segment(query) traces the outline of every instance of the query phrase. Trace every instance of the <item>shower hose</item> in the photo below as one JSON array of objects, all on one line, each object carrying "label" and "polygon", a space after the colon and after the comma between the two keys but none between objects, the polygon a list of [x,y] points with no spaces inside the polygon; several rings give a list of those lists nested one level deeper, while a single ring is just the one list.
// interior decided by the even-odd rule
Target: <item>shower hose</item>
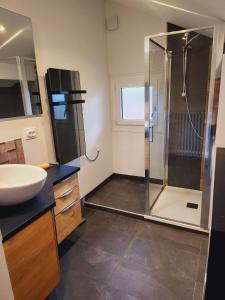
[{"label": "shower hose", "polygon": [[203,139],[203,137],[199,134],[194,125],[192,119],[189,107],[187,92],[186,83],[187,64],[187,59],[188,47],[184,47],[183,50],[183,86],[182,97],[184,97],[186,105],[187,112],[188,114],[188,118],[191,125],[192,129],[195,134],[199,139]]}]

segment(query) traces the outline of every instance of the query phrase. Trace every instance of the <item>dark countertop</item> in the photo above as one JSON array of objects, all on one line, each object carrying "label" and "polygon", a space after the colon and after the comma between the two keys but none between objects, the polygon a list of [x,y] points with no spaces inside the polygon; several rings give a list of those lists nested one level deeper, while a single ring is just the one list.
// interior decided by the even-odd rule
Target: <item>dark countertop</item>
[{"label": "dark countertop", "polygon": [[46,170],[48,174],[46,182],[43,188],[39,194],[35,197],[27,202],[16,206],[6,207],[0,206],[0,226],[2,237],[3,242],[10,238],[16,233],[28,225],[55,206],[55,201],[53,191],[53,185],[69,177],[73,174],[78,172],[81,168],[62,165],[55,165]]}]

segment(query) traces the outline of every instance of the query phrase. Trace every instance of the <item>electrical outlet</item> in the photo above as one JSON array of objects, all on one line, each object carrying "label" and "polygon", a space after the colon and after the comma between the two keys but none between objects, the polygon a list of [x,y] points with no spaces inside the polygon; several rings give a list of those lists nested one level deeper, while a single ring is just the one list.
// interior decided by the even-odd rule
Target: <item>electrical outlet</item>
[{"label": "electrical outlet", "polygon": [[37,128],[35,127],[31,127],[29,128],[25,128],[24,131],[24,139],[27,140],[33,139],[37,138]]}]

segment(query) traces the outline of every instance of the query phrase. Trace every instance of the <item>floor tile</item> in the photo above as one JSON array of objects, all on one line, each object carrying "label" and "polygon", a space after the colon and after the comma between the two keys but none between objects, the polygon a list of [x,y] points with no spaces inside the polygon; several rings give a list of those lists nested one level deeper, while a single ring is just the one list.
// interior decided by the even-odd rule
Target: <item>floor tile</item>
[{"label": "floor tile", "polygon": [[142,240],[137,238],[132,244],[126,253],[122,263],[125,263],[128,267],[146,274],[146,277],[149,273],[152,278],[173,294],[181,297],[184,290],[189,292],[193,291],[198,269],[199,256],[174,245],[163,243],[159,240],[149,241]]},{"label": "floor tile", "polygon": [[[180,294],[176,292],[176,294],[154,276],[153,277],[151,272],[143,272],[143,269],[137,267],[137,265],[133,268],[131,268],[131,263],[127,262],[125,263],[121,263],[113,274],[110,280],[109,284],[113,287],[118,290],[122,290],[128,295],[137,299],[147,300],[151,299],[164,300],[179,300],[177,299],[188,300],[192,298],[193,288],[187,289],[182,290],[182,299]],[[184,293],[188,296],[183,297]]]},{"label": "floor tile", "polygon": [[100,298],[101,296],[101,291],[102,287],[100,282],[94,280],[80,274],[77,274],[77,272],[69,270],[66,271],[68,272],[63,272],[62,275],[62,279],[58,289],[57,300],[91,300],[96,300]]},{"label": "floor tile", "polygon": [[118,178],[114,177],[108,182],[99,190],[87,200],[88,202],[103,205],[105,206],[133,212],[141,214],[145,214],[145,185],[143,181],[132,179],[122,178]]},{"label": "floor tile", "polygon": [[115,214],[109,213],[102,211],[96,211],[96,214],[92,216],[89,220],[76,231],[75,234],[70,237],[70,239],[74,239],[78,238],[90,244],[94,247],[112,254],[119,256],[123,255],[133,238],[135,233],[137,233],[141,226],[142,221],[137,220],[129,217],[121,216]]},{"label": "floor tile", "polygon": [[198,271],[197,277],[197,281],[203,283],[205,279],[206,268],[207,264],[207,256],[203,255],[201,255],[199,260]]},{"label": "floor tile", "polygon": [[96,280],[106,281],[108,277],[110,277],[117,264],[119,260],[118,256],[113,255],[98,248],[94,248],[89,244],[81,240],[76,247],[76,245],[68,251],[67,255],[63,256],[61,260],[61,265],[64,272],[70,271],[74,271],[73,275],[74,274],[80,275],[84,275],[91,279]]},{"label": "floor tile", "polygon": [[194,295],[193,300],[203,300],[204,290],[204,284],[202,283],[197,282],[195,286]]},{"label": "floor tile", "polygon": [[208,240],[206,236],[167,226],[93,209],[85,209],[86,221],[65,240],[59,247],[61,270],[61,282],[55,291],[49,296],[48,300],[129,300],[192,300],[194,295],[194,300],[200,300],[203,284],[204,268],[205,250]]},{"label": "floor tile", "polygon": [[208,254],[208,249],[209,243],[208,242],[208,238],[206,235],[203,239],[202,245],[201,248],[201,254],[207,256]]},{"label": "floor tile", "polygon": [[163,224],[159,224],[151,222],[144,222],[144,223],[139,234],[139,237],[144,239],[151,240],[155,238],[160,238],[163,240],[167,240],[171,242],[175,242],[179,244],[181,248],[182,247],[187,250],[189,250],[199,254],[201,253],[203,244],[207,241],[209,241],[207,237],[201,234],[191,232],[184,229],[178,228],[176,228],[172,226],[168,226]]}]

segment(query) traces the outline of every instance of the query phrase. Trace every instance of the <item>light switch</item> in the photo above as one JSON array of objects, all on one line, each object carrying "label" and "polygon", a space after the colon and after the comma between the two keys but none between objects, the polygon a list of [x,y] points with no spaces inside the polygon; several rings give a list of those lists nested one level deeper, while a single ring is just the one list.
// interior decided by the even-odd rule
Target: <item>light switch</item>
[{"label": "light switch", "polygon": [[24,131],[24,139],[28,140],[37,138],[37,128],[35,127],[28,127],[30,128],[25,128]]}]

